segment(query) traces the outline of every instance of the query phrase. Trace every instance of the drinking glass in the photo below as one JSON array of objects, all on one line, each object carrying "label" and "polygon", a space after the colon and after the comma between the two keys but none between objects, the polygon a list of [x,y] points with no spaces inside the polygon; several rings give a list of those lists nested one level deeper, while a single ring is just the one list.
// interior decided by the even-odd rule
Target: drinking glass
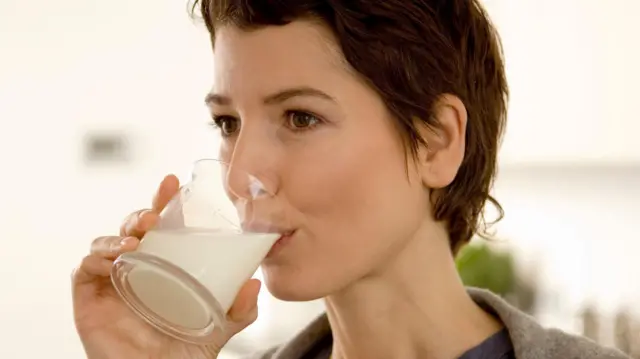
[{"label": "drinking glass", "polygon": [[273,193],[269,192],[263,180],[240,169],[217,160],[205,159],[196,162],[193,169],[191,181],[180,188],[161,213],[157,225],[145,234],[137,250],[120,255],[113,264],[111,278],[116,290],[130,308],[152,326],[173,337],[191,343],[208,343],[214,328],[225,330],[226,315],[241,287],[255,272],[273,245],[281,236],[281,229],[286,228],[278,211]]}]

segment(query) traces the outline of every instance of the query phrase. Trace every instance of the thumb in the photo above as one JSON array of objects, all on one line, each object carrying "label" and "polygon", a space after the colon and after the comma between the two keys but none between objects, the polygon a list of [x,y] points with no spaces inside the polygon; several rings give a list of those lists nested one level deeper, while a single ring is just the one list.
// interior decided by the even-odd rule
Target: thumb
[{"label": "thumb", "polygon": [[234,326],[239,325],[242,329],[255,321],[257,317],[257,307],[258,297],[261,286],[261,282],[257,279],[249,279],[243,286],[238,293],[232,306],[227,315],[228,319]]}]

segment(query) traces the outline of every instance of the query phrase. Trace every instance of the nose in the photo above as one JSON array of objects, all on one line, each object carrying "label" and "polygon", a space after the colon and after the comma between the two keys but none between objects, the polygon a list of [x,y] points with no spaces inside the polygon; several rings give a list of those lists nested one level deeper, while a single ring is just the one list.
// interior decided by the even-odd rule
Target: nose
[{"label": "nose", "polygon": [[248,201],[250,201],[272,197],[275,194],[269,190],[264,182],[259,178],[247,172],[240,168],[234,163],[231,163],[227,169],[225,181],[227,190],[232,198],[242,199]]},{"label": "nose", "polygon": [[277,190],[274,172],[272,147],[275,146],[271,142],[268,134],[261,133],[260,129],[243,126],[240,134],[236,139],[230,155],[224,157],[229,158],[227,171],[225,180],[225,184],[229,193],[232,197],[252,201],[250,200],[262,199],[274,196]]}]

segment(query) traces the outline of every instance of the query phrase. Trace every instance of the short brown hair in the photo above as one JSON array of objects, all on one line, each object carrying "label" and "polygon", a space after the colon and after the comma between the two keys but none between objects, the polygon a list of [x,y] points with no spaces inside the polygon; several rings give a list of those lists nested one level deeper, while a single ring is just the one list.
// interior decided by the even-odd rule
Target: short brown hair
[{"label": "short brown hair", "polygon": [[485,235],[487,224],[482,213],[487,200],[498,209],[499,221],[503,215],[502,207],[490,194],[496,171],[498,147],[505,127],[508,92],[500,40],[485,11],[477,0],[277,0],[195,0],[192,9],[194,13],[199,9],[213,40],[217,26],[228,23],[249,30],[267,26],[284,25],[298,19],[319,20],[332,30],[347,62],[380,95],[390,112],[395,117],[413,155],[420,145],[427,145],[417,130],[416,118],[431,126],[438,125],[432,114],[435,101],[443,94],[452,94],[462,99],[468,114],[465,157],[454,182],[433,196],[433,211],[435,219],[446,223],[454,253],[476,234]]}]

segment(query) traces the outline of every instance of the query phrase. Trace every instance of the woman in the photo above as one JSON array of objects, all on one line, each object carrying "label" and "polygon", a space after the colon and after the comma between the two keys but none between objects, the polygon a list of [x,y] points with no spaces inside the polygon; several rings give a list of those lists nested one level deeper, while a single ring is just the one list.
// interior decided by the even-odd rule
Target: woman
[{"label": "woman", "polygon": [[[450,358],[624,358],[621,353],[563,333],[543,328],[489,292],[463,287],[453,262],[456,251],[482,229],[482,210],[487,200],[499,206],[489,195],[494,175],[499,141],[505,124],[507,88],[498,36],[477,0],[367,0],[351,1],[285,0],[277,1],[203,0],[193,8],[200,10],[213,40],[215,76],[211,94],[206,97],[214,123],[224,137],[220,157],[252,173],[260,173],[274,179],[277,195],[287,199],[287,219],[297,227],[289,241],[263,263],[267,288],[282,300],[303,301],[325,298],[327,313],[286,344],[260,353],[255,358],[301,359]],[[233,333],[216,333],[215,344],[207,346],[186,345],[155,331],[139,320],[114,293],[108,275],[114,257],[135,249],[143,233],[154,224],[161,210],[180,185],[173,175],[163,180],[150,209],[129,215],[118,236],[96,238],[89,254],[74,273],[74,306],[76,327],[90,359],[183,358],[215,358],[229,338],[257,319],[258,280],[249,280],[241,291],[229,313]],[[279,125],[276,136],[267,136],[259,129],[267,123]]]}]

